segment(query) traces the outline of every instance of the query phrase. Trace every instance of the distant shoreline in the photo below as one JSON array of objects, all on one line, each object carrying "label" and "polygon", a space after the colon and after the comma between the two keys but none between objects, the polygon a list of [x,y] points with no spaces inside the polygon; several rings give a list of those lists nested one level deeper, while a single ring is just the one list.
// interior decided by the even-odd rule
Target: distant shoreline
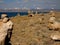
[{"label": "distant shoreline", "polygon": [[47,12],[52,10],[55,11],[60,11],[60,9],[0,9],[0,12],[26,12],[30,10],[31,11],[36,11],[45,12],[46,11]]}]

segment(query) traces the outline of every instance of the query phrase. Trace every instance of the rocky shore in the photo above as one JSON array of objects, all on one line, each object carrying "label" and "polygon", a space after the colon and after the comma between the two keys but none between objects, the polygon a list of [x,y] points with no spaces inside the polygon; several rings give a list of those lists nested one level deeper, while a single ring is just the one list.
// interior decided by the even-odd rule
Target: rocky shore
[{"label": "rocky shore", "polygon": [[[60,45],[60,41],[55,41],[51,39],[50,36],[53,33],[57,32],[53,30],[49,30],[49,28],[47,27],[48,21],[49,20],[51,14],[44,14],[44,15],[41,15],[41,14],[38,15],[37,13],[37,14],[31,17],[31,16],[29,17],[29,16],[16,16],[11,18],[12,22],[14,23],[13,31],[12,31],[12,37],[11,37],[11,41],[10,41],[11,45]],[[55,12],[55,17],[56,17],[56,20],[60,22],[60,12]],[[60,33],[60,30],[57,31],[58,32]],[[42,19],[43,21],[40,20]],[[41,19],[40,18],[41,18]],[[42,19],[43,18],[43,19]]]}]

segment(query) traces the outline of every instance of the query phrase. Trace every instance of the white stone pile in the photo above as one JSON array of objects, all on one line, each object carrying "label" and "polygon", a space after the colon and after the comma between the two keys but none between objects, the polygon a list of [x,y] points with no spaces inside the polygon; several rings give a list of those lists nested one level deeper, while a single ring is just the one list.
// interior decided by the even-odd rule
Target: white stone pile
[{"label": "white stone pile", "polygon": [[[60,22],[57,21],[55,16],[54,13],[53,13],[49,19],[48,28],[53,30],[56,31],[55,33],[53,32],[50,37],[51,37],[52,40],[60,40],[60,33],[58,33],[60,29]],[[56,32],[57,32],[57,33],[56,34]]]},{"label": "white stone pile", "polygon": [[5,39],[7,35],[8,31],[8,30],[13,28],[13,24],[12,21],[10,21],[6,14],[2,14],[1,17],[2,21],[0,21],[0,45],[4,45]]}]

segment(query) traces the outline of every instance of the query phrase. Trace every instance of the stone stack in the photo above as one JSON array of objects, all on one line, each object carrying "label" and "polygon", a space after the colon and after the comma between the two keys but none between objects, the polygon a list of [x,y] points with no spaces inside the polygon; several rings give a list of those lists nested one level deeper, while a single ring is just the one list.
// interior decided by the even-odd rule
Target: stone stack
[{"label": "stone stack", "polygon": [[1,23],[0,28],[0,45],[4,45],[6,36],[7,36],[9,28],[10,29],[12,29],[13,24],[9,19],[6,14],[2,14],[1,17],[2,21],[0,23]]}]

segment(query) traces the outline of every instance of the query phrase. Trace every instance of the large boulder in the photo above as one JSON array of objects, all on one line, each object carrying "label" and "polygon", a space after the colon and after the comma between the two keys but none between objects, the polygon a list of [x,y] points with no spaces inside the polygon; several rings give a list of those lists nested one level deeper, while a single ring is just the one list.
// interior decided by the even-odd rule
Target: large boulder
[{"label": "large boulder", "polygon": [[0,28],[0,44],[2,45],[4,42],[7,35],[7,31],[8,31],[6,24],[2,22],[0,22],[1,23]]},{"label": "large boulder", "polygon": [[7,18],[3,18],[1,22],[0,23],[0,43],[1,45],[4,44],[6,36],[7,36],[8,32],[8,30],[13,28],[13,24],[12,21],[11,21]]}]

